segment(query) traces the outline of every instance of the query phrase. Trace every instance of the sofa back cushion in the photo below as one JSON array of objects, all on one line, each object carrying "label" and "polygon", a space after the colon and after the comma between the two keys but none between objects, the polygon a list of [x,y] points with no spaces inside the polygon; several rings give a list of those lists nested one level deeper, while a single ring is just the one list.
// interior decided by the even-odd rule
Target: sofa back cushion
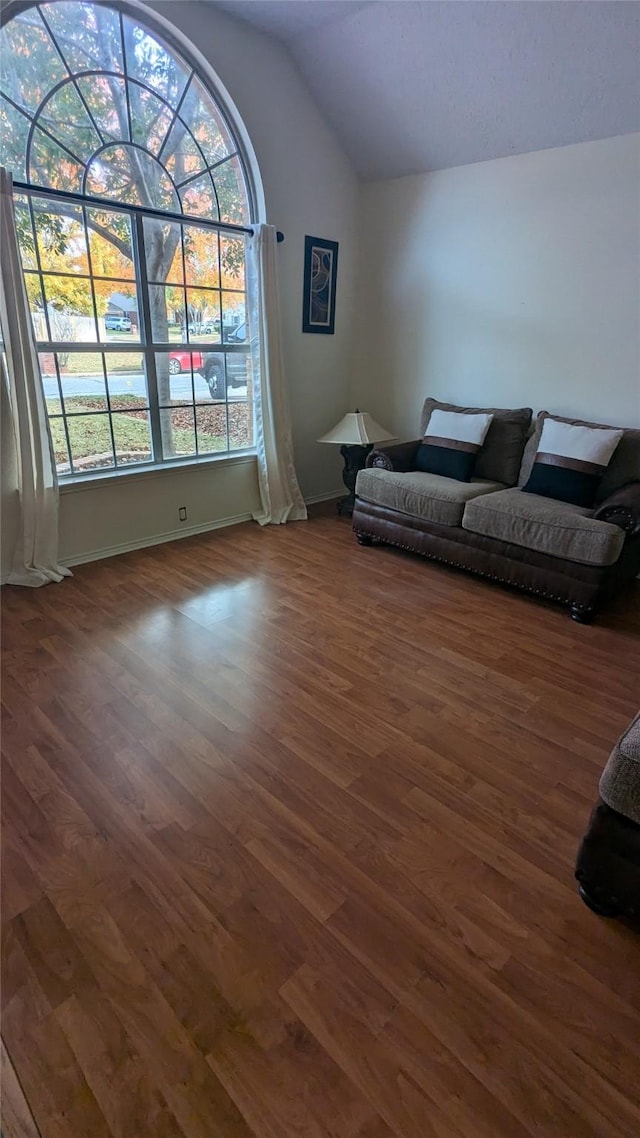
[{"label": "sofa back cushion", "polygon": [[441,402],[433,398],[427,398],[423,406],[421,432],[423,436],[427,433],[430,418],[433,410],[475,415],[482,413],[492,415],[492,420],[483,445],[473,468],[473,478],[492,480],[511,487],[516,484],[523,457],[523,453],[532,418],[532,408],[509,409],[499,408],[472,408]]},{"label": "sofa back cushion", "polygon": [[[596,506],[621,487],[629,483],[640,481],[640,429],[630,428],[623,428],[623,434],[598,486],[595,500]],[[607,430],[619,430],[615,426],[553,415],[547,411],[540,411],[537,417],[532,435],[526,445],[517,484],[522,487],[529,479],[539,446],[545,419],[552,418],[567,424]]]}]

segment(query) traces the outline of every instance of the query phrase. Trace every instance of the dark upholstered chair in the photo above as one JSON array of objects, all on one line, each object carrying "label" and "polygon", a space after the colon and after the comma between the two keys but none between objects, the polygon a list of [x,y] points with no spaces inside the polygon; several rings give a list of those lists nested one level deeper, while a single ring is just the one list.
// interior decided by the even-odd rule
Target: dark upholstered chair
[{"label": "dark upholstered chair", "polygon": [[588,829],[579,848],[575,874],[580,886],[580,894],[584,902],[599,915],[640,919],[640,712],[615,745],[602,774],[599,786],[600,800],[593,810]]}]

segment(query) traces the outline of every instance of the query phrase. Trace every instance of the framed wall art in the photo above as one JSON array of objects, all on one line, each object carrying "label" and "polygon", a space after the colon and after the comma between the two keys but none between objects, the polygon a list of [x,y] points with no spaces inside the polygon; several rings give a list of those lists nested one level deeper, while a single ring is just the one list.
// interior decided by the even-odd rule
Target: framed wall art
[{"label": "framed wall art", "polygon": [[307,236],[305,236],[305,247],[302,332],[333,334],[335,322],[336,288],[338,253],[338,242]]}]

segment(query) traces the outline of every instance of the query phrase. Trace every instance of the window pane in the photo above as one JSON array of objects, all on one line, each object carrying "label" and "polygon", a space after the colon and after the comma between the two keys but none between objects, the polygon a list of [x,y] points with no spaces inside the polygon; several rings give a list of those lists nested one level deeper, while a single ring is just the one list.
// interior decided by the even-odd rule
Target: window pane
[{"label": "window pane", "polygon": [[226,399],[227,383],[227,373],[225,355],[219,352],[204,352],[203,357],[203,374],[211,399],[219,401]]},{"label": "window pane", "polygon": [[114,466],[113,448],[110,427],[110,418],[108,414],[89,414],[87,415],[72,415],[67,417],[67,425],[74,468],[78,472]]},{"label": "window pane", "polygon": [[124,279],[133,279],[135,275],[132,251],[131,224],[129,215],[121,212],[87,208],[87,217],[92,274],[97,277]]},{"label": "window pane", "polygon": [[168,136],[162,155],[163,162],[177,185],[205,170],[206,162],[201,150],[181,118],[177,118]]},{"label": "window pane", "polygon": [[136,286],[134,282],[97,280],[94,284],[99,321],[100,341],[135,343],[140,342],[140,329]]},{"label": "window pane", "polygon": [[28,201],[27,197],[19,195],[14,195],[14,204],[17,235],[23,269],[37,269],[35,244]]},{"label": "window pane", "polygon": [[[194,367],[193,377],[194,383],[194,396],[196,402],[207,402],[213,397],[210,386],[204,374],[205,367],[204,360],[200,371]],[[224,387],[223,389],[223,398],[224,396]]]},{"label": "window pane", "polygon": [[111,75],[94,75],[77,78],[78,86],[90,110],[94,120],[105,142],[129,139],[127,107],[127,89],[124,80]]},{"label": "window pane", "polygon": [[245,290],[245,238],[230,238],[220,234],[220,258],[222,274],[222,286],[228,289]]},{"label": "window pane", "polygon": [[64,408],[66,412],[102,412],[108,409],[105,386],[102,354],[96,352],[70,352],[57,354],[61,388],[64,400]]},{"label": "window pane", "polygon": [[188,323],[189,342],[219,340],[220,316],[220,298],[218,292],[201,289],[187,289]]},{"label": "window pane", "polygon": [[226,360],[228,397],[230,400],[235,398],[244,399],[248,398],[248,377],[250,362],[250,356],[245,353],[227,353]]},{"label": "window pane", "polygon": [[3,90],[20,106],[32,111],[38,108],[43,94],[65,78],[67,73],[60,57],[36,9],[31,8],[8,21],[2,32],[2,50],[0,54],[0,82]]},{"label": "window pane", "polygon": [[177,223],[166,222],[152,218],[144,218],[143,222],[147,272],[150,282],[174,284],[183,284],[184,279],[181,238],[181,226]]},{"label": "window pane", "polygon": [[224,404],[204,406],[196,406],[196,416],[198,453],[202,454],[223,451],[227,449],[227,437],[226,408]]},{"label": "window pane", "polygon": [[187,337],[186,326],[184,291],[180,286],[170,286],[150,285],[149,290],[149,296],[151,319],[151,339],[157,343],[167,343],[171,341],[185,341]]},{"label": "window pane", "polygon": [[191,182],[180,191],[181,202],[183,212],[188,215],[215,220],[219,220],[219,213],[217,201],[210,175],[207,173]]},{"label": "window pane", "polygon": [[243,170],[239,159],[235,157],[216,168],[213,174],[219,205],[220,219],[231,223],[245,225],[249,223],[249,207]]},{"label": "window pane", "polygon": [[236,149],[221,115],[214,106],[210,97],[199,80],[194,76],[181,108],[180,116],[192,133],[196,142],[202,151],[207,164],[214,164]]},{"label": "window pane", "polygon": [[134,83],[128,83],[128,89],[131,111],[133,141],[157,155],[166,137],[173,119],[173,113],[170,108],[159,99],[153,92]]},{"label": "window pane", "polygon": [[62,413],[62,408],[55,364],[55,358],[53,353],[39,353],[39,364],[48,415],[55,415]]},{"label": "window pane", "polygon": [[50,417],[49,422],[55,461],[58,474],[67,474],[71,472],[64,421],[62,417]]},{"label": "window pane", "polygon": [[152,458],[152,448],[148,412],[144,410],[132,410],[112,414],[112,421],[118,466],[133,464],[139,462],[149,462]]},{"label": "window pane", "polygon": [[34,223],[41,268],[48,271],[79,274],[87,276],[89,271],[84,225],[81,208],[64,204],[63,213],[58,210],[54,212],[43,199],[33,198],[32,203]]},{"label": "window pane", "polygon": [[223,339],[227,343],[241,343],[246,341],[246,297],[244,292],[226,292],[222,291],[222,300]]},{"label": "window pane", "polygon": [[28,180],[33,184],[71,192],[80,192],[82,184],[83,167],[60,146],[37,127],[34,131],[30,150]]},{"label": "window pane", "polygon": [[75,0],[59,0],[59,2],[46,4],[41,7],[46,20],[54,34],[63,40],[65,60],[75,72],[94,69],[101,59],[108,59],[110,70],[123,72],[119,18],[117,12],[110,8],[88,3],[79,3]]},{"label": "window pane", "polygon": [[253,417],[253,405],[248,403],[237,403],[228,405],[229,425],[229,451],[251,448],[254,444]]},{"label": "window pane", "polygon": [[0,97],[0,164],[12,171],[15,180],[26,181],[26,145],[31,121]]},{"label": "window pane", "polygon": [[159,38],[127,16],[123,18],[123,27],[127,73],[144,84],[151,87],[175,109],[188,80],[190,72],[171,52],[167,50]]},{"label": "window pane", "polygon": [[90,283],[86,278],[59,275],[53,276],[44,275],[43,280],[52,340],[68,343],[81,342],[92,342],[96,340],[96,329],[93,311],[93,301]]},{"label": "window pane", "polygon": [[171,181],[164,169],[151,155],[125,144],[115,144],[100,152],[87,166],[86,191],[90,196],[110,198],[114,201],[145,206],[156,209],[179,212],[179,202]]},{"label": "window pane", "polygon": [[218,237],[216,232],[196,226],[185,225],[183,229],[184,233],[184,244],[186,281],[188,285],[215,288],[219,288],[220,284]]},{"label": "window pane", "polygon": [[190,456],[196,456],[196,445],[193,407],[182,407],[168,411],[161,412],[170,428],[173,447],[173,453],[165,457]]},{"label": "window pane", "polygon": [[159,400],[162,405],[167,405],[175,401],[191,403],[193,397],[192,388],[192,368],[197,381],[197,390],[207,392],[206,384],[200,373],[203,366],[203,357],[201,352],[190,353],[181,349],[176,349],[168,353],[156,353],[156,369],[159,387]]},{"label": "window pane", "polygon": [[40,277],[37,273],[26,272],[24,275],[27,294],[32,321],[37,341],[45,341],[49,339],[45,314],[45,309]]},{"label": "window pane", "polygon": [[101,144],[101,140],[96,132],[82,100],[75,87],[73,81],[69,79],[48,101],[46,107],[46,118],[39,120],[50,134],[85,164]]},{"label": "window pane", "polygon": [[118,408],[123,410],[144,408],[148,406],[147,384],[142,355],[138,352],[111,352],[104,355],[109,395],[112,409]]}]

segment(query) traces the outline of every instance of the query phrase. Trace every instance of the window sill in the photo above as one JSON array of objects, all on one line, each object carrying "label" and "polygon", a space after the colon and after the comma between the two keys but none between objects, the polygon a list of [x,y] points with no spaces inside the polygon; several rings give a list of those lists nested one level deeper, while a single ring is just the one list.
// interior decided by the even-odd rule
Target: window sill
[{"label": "window sill", "polygon": [[256,464],[256,450],[247,450],[215,456],[210,456],[188,460],[147,465],[108,472],[101,472],[66,477],[58,482],[60,495],[128,483],[170,474],[177,475],[194,471],[211,470],[218,466],[227,466],[243,464]]}]

